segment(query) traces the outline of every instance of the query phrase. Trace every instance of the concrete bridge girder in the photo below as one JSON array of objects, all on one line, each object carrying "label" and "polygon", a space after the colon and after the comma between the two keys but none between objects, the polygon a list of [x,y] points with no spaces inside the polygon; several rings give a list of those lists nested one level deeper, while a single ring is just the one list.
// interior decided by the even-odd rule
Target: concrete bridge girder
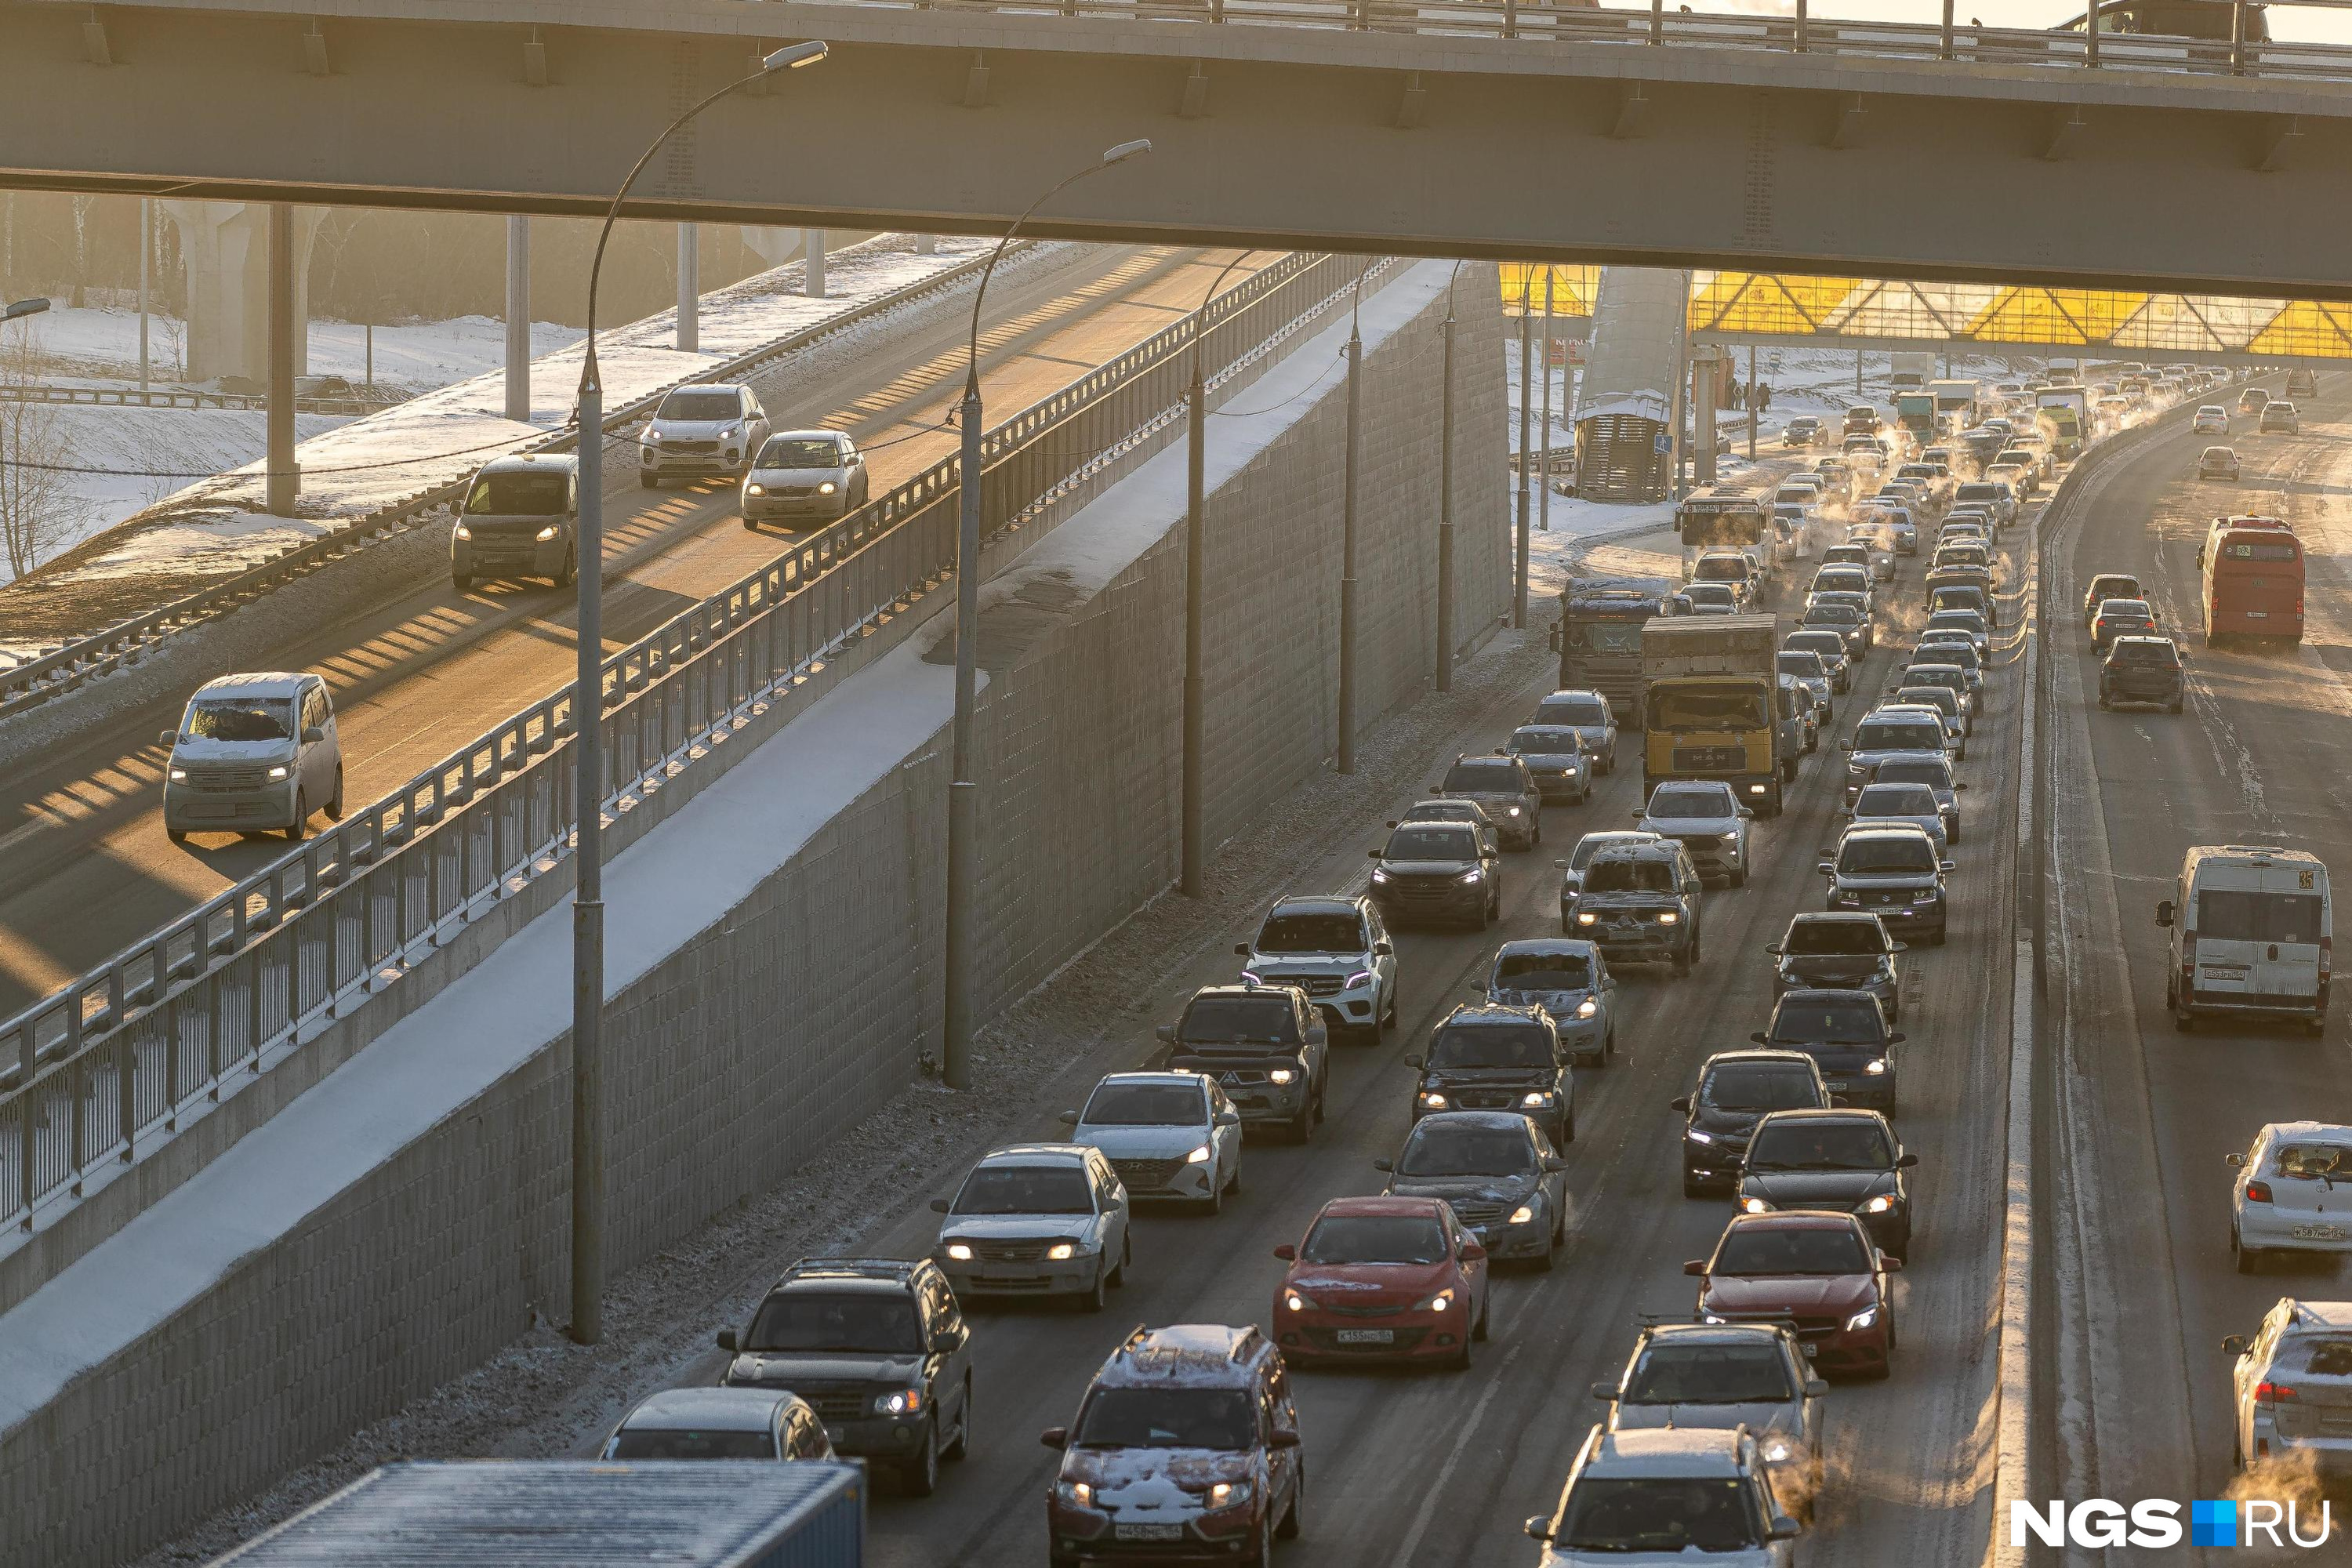
[{"label": "concrete bridge girder", "polygon": [[643,184],[633,216],[801,227],[992,233],[1048,184],[1130,135],[1154,139],[1153,155],[1067,191],[1034,224],[1041,235],[1134,239],[2352,298],[2352,84],[1668,48],[1518,44],[1502,40],[837,5],[667,0],[577,13],[595,25],[538,29],[519,0],[349,0],[325,21],[331,73],[311,74],[300,46],[316,0],[164,0],[137,8],[105,6],[111,65],[88,63],[79,14],[61,7],[0,7],[0,97],[20,110],[0,161],[0,184],[149,193],[178,182],[198,195],[590,214],[687,92],[719,87],[777,36],[826,37],[835,47],[826,65],[716,107]]}]

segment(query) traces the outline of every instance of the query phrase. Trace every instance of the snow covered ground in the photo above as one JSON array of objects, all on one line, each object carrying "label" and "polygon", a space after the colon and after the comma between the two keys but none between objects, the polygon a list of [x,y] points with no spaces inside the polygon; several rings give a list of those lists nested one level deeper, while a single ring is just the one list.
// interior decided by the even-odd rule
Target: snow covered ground
[{"label": "snow covered ground", "polygon": [[[447,321],[378,326],[373,330],[375,381],[414,394],[496,370],[503,364],[505,327],[498,318],[468,316]],[[53,303],[51,310],[27,321],[35,352],[57,366],[57,381],[137,384],[139,317],[135,310],[90,307],[73,309]],[[307,374],[338,375],[358,384],[366,374],[368,330],[363,325],[315,319],[310,323]],[[150,379],[158,385],[179,379],[178,348],[185,340],[179,322],[159,312],[149,316]],[[540,321],[531,327],[534,357],[572,345],[583,335],[579,329]]]}]

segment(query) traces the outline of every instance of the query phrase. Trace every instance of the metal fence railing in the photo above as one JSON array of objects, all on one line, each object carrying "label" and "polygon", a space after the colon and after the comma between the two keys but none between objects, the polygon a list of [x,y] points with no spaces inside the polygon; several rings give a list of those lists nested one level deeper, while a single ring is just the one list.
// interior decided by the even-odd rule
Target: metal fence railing
[{"label": "metal fence railing", "polygon": [[[307,1030],[352,1013],[471,917],[567,855],[576,810],[567,754],[573,718],[569,687],[531,703],[477,741],[0,1026],[0,1213],[28,1232],[40,1205],[81,1193],[86,1177],[173,1133],[184,1112],[218,1097],[236,1074],[262,1072]],[[606,658],[604,668],[604,805],[671,778],[704,747],[889,615],[939,586],[954,570],[959,500],[955,459],[938,464]],[[1189,316],[984,435],[983,520],[992,536],[1020,526],[1080,482],[1181,418],[1194,325]],[[1364,265],[1350,258],[1292,255],[1280,258],[1213,300],[1201,316],[1204,363],[1222,379],[1265,356],[1352,287]]]},{"label": "metal fence railing", "polygon": [[[2242,20],[2222,37],[2197,38],[2105,30],[2088,37],[2081,30],[1976,26],[1948,8],[1922,3],[1918,13],[1940,19],[1913,23],[1813,16],[1805,0],[1785,0],[1781,10],[1697,15],[1654,0],[1646,6],[1554,5],[1535,0],[850,0],[854,3],[951,14],[973,10],[1162,23],[1183,22],[1454,37],[1490,37],[1537,43],[1697,47],[2081,69],[2153,70],[2322,81],[2352,79],[2352,46],[2249,39]],[[2212,0],[2211,12],[2225,27],[2237,11],[2261,16],[2266,7]],[[2286,10],[2295,0],[2272,0],[2271,16]],[[2339,0],[2309,0],[2315,9]]]},{"label": "metal fence railing", "polygon": [[[331,562],[415,528],[444,521],[463,493],[466,479],[460,479],[368,514],[167,604],[28,659],[0,667],[0,720],[80,689],[90,680],[138,661],[159,642],[224,616]],[[765,344],[720,365],[701,367],[691,374],[694,380],[735,380],[883,313],[975,277],[986,260],[980,255]],[[665,386],[607,413],[606,431],[625,430],[649,415],[671,388]],[[575,432],[564,431],[518,442],[510,451],[562,451],[575,448]],[[486,449],[482,461],[500,454]]]},{"label": "metal fence railing", "polygon": [[[85,406],[199,410],[267,410],[268,395],[183,387],[154,387],[143,393],[133,387],[13,383],[0,383],[0,401]],[[396,405],[408,398],[406,392],[375,394],[355,385],[348,395],[299,395],[294,401],[297,412],[337,416],[365,416]]]}]

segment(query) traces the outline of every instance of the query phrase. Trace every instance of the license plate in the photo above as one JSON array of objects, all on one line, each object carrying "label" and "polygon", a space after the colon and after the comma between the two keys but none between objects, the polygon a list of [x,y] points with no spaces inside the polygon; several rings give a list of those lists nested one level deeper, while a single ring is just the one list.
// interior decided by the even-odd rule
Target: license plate
[{"label": "license plate", "polygon": [[2232,966],[2208,965],[2200,967],[2202,978],[2242,981],[2247,976],[2248,969],[2244,966]]},{"label": "license plate", "polygon": [[2252,611],[2242,612],[2246,618],[2253,619],[2267,618],[2267,612]]},{"label": "license plate", "polygon": [[1817,1346],[1811,1343],[1802,1344],[1802,1352],[1805,1357],[1809,1359],[1814,1358],[1817,1354]]},{"label": "license plate", "polygon": [[1115,1537],[1121,1540],[1167,1542],[1174,1542],[1182,1540],[1182,1528],[1180,1524],[1119,1521],[1115,1526]]},{"label": "license plate", "polygon": [[1344,1329],[1336,1331],[1334,1337],[1337,1342],[1350,1344],[1393,1344],[1393,1331],[1390,1329]]},{"label": "license plate", "polygon": [[835,1426],[826,1426],[825,1430],[829,1443],[836,1447],[845,1441],[845,1428]]},{"label": "license plate", "polygon": [[2344,1239],[2345,1233],[2342,1228],[2331,1225],[2312,1224],[2294,1226],[2290,1234],[2294,1239],[2335,1241]]},{"label": "license plate", "polygon": [[1846,1080],[1824,1080],[1824,1088],[1833,1092],[1847,1090],[1850,1087],[1850,1082]]}]

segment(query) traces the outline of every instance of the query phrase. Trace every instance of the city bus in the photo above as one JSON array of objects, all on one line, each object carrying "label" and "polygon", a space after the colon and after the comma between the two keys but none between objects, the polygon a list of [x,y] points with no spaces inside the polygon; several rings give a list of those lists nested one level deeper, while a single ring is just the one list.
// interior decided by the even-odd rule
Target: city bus
[{"label": "city bus", "polygon": [[1728,487],[1721,487],[1684,499],[1675,509],[1675,528],[1681,541],[1683,577],[1690,579],[1701,556],[1708,551],[1738,549],[1752,558],[1759,579],[1769,578],[1778,568],[1778,549],[1766,500],[1758,494]]},{"label": "city bus", "polygon": [[2210,646],[2227,637],[2252,637],[2301,642],[2304,628],[2305,564],[2299,542],[2283,520],[2253,516],[2229,516],[2215,518],[2198,553],[2207,642]]}]

